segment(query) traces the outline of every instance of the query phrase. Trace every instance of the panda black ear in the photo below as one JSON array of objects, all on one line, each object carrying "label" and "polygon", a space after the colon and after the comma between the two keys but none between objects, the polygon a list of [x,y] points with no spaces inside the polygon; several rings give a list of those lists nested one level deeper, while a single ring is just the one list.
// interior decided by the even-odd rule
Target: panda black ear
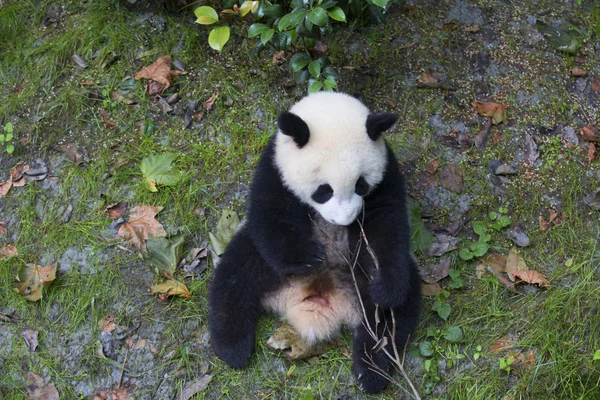
[{"label": "panda black ear", "polygon": [[398,118],[398,114],[388,113],[375,113],[368,116],[366,124],[367,132],[369,136],[372,140],[377,140],[383,131],[390,129],[396,122]]},{"label": "panda black ear", "polygon": [[292,113],[286,111],[281,113],[278,118],[278,126],[280,131],[284,134],[292,137],[296,144],[301,148],[308,142],[310,134],[309,129],[306,123],[298,116]]}]

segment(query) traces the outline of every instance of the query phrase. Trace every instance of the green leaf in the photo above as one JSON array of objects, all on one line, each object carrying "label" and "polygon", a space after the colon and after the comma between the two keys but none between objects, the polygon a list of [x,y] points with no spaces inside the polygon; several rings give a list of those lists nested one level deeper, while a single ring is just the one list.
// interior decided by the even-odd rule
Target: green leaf
[{"label": "green leaf", "polygon": [[509,226],[511,222],[511,218],[505,215],[503,215],[499,217],[496,223],[502,228]]},{"label": "green leaf", "polygon": [[307,12],[307,11],[302,9],[285,15],[279,20],[278,25],[279,31],[281,32],[287,29],[288,27],[295,28],[302,22]]},{"label": "green leaf", "polygon": [[493,221],[497,219],[498,215],[499,214],[493,211],[489,212],[488,215],[489,219]]},{"label": "green leaf", "polygon": [[157,275],[163,276],[165,273],[170,279],[175,273],[178,265],[181,259],[184,240],[184,236],[180,234],[171,238],[171,240],[164,238],[160,238],[149,235],[147,242],[147,246],[148,254],[147,259]]},{"label": "green leaf", "polygon": [[481,241],[477,241],[477,242],[471,244],[470,247],[472,254],[477,257],[481,257],[486,254],[489,249],[489,245],[485,242]]},{"label": "green leaf", "polygon": [[373,4],[382,8],[386,8],[388,3],[389,3],[389,0],[372,0]]},{"label": "green leaf", "polygon": [[295,75],[294,76],[295,82],[298,84],[300,84],[307,81],[310,77],[310,73],[305,69],[300,70],[293,74]]},{"label": "green leaf", "polygon": [[571,55],[575,55],[583,43],[584,37],[577,27],[565,25],[556,27],[549,25],[538,19],[536,23],[536,28],[551,45],[557,50],[565,52]]},{"label": "green leaf", "polygon": [[249,0],[245,0],[241,5],[239,9],[241,15],[244,16],[248,14],[251,10],[253,5],[253,1]]},{"label": "green leaf", "polygon": [[213,24],[219,20],[218,14],[212,7],[208,6],[202,6],[194,10],[194,12],[197,18],[196,22],[200,24],[207,25]]},{"label": "green leaf", "polygon": [[292,37],[292,32],[295,33],[294,31],[290,32],[281,32],[276,34],[273,39],[274,45],[277,50],[288,50],[291,46],[293,40]]},{"label": "green leaf", "polygon": [[451,311],[451,307],[448,303],[444,303],[439,307],[438,308],[436,311],[441,318],[445,320],[447,320],[449,316]]},{"label": "green leaf", "polygon": [[434,241],[435,243],[435,238],[425,227],[421,217],[419,203],[410,200],[409,205],[409,212],[411,232],[411,251],[420,251],[421,253],[426,255]]},{"label": "green leaf", "polygon": [[473,222],[473,229],[475,233],[481,236],[487,232],[487,224],[481,221],[477,221]]},{"label": "green leaf", "polygon": [[230,35],[230,30],[228,26],[220,26],[215,28],[210,32],[208,40],[210,46],[215,50],[220,52],[229,39]]},{"label": "green leaf", "polygon": [[473,259],[473,254],[469,249],[465,248],[463,248],[459,253],[459,257],[463,260],[467,261]]},{"label": "green leaf", "polygon": [[335,88],[337,87],[337,82],[332,78],[326,78],[324,82],[325,90],[327,91],[331,91]]},{"label": "green leaf", "polygon": [[290,66],[293,72],[297,72],[304,68],[305,67],[311,62],[311,58],[308,54],[301,52],[303,53],[297,53],[292,57],[290,62]]},{"label": "green leaf", "polygon": [[491,235],[489,233],[485,233],[487,234],[484,234],[479,237],[479,241],[484,242],[489,242],[491,239]]},{"label": "green leaf", "polygon": [[338,7],[334,7],[332,8],[327,10],[327,15],[334,20],[342,22],[346,22],[346,19],[344,11],[340,8]]},{"label": "green leaf", "polygon": [[12,133],[13,131],[13,126],[12,122],[7,122],[4,127],[4,131],[8,133]]},{"label": "green leaf", "polygon": [[461,328],[456,326],[451,326],[444,331],[444,338],[449,341],[454,343],[463,341],[463,334]]},{"label": "green leaf", "polygon": [[434,354],[434,350],[431,342],[427,341],[426,341],[419,343],[419,351],[422,356],[427,357],[428,357]]},{"label": "green leaf", "polygon": [[0,134],[0,142],[5,142],[6,140],[5,136],[4,134]]},{"label": "green leaf", "polygon": [[181,172],[172,167],[172,163],[176,156],[175,154],[169,153],[163,153],[165,154],[151,156],[147,157],[142,160],[141,167],[142,174],[144,175],[150,191],[154,192],[158,191],[156,185],[160,184],[170,186],[176,184],[181,180],[182,176]]},{"label": "green leaf", "polygon": [[225,209],[222,213],[217,225],[215,233],[210,232],[209,234],[210,242],[214,252],[218,255],[223,254],[228,244],[231,240],[237,229],[240,224],[239,216],[233,211]]},{"label": "green leaf", "polygon": [[330,66],[328,66],[323,69],[322,70],[322,76],[327,79],[330,78],[334,79],[335,80],[338,76],[338,75],[334,68]]},{"label": "green leaf", "polygon": [[15,148],[12,144],[8,144],[6,147],[6,150],[8,154],[12,154],[14,152]]},{"label": "green leaf", "polygon": [[251,38],[257,36],[270,29],[269,27],[261,23],[253,23],[248,29],[248,37]]},{"label": "green leaf", "polygon": [[5,139],[6,142],[11,141],[13,138],[13,134],[11,133],[7,133]]},{"label": "green leaf", "polygon": [[593,356],[593,360],[600,360],[600,349],[595,351]]},{"label": "green leaf", "polygon": [[314,24],[321,27],[322,26],[326,25],[328,20],[328,15],[326,11],[320,7],[316,7],[308,13],[308,19]]},{"label": "green leaf", "polygon": [[313,61],[311,61],[308,65],[308,70],[310,73],[314,78],[318,78],[320,75],[321,70],[321,66],[317,59]]},{"label": "green leaf", "polygon": [[309,85],[308,89],[308,93],[315,93],[321,90],[323,86],[323,84],[321,81],[315,80]]},{"label": "green leaf", "polygon": [[264,46],[271,38],[272,38],[275,32],[275,30],[273,29],[268,29],[268,30],[263,32],[261,35],[260,39]]}]

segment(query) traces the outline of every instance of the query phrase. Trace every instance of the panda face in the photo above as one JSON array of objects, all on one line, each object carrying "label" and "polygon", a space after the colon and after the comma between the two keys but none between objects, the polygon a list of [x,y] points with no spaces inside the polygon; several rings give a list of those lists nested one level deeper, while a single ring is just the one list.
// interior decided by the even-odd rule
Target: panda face
[{"label": "panda face", "polygon": [[[328,222],[338,225],[350,225],[361,212],[363,200],[382,180],[387,162],[387,154],[383,138],[378,134],[372,135],[374,120],[366,107],[357,99],[341,93],[317,93],[306,97],[292,107],[290,112],[281,114],[278,121],[279,129],[275,144],[275,163],[285,186],[293,192],[302,202],[310,205]],[[390,124],[382,126],[386,129],[396,121],[387,114]],[[382,127],[374,126],[376,130]]]}]

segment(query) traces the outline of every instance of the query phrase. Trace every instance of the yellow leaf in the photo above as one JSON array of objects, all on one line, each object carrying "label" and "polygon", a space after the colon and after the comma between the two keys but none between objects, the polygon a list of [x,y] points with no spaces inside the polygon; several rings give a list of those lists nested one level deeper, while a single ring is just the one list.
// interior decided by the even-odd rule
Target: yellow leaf
[{"label": "yellow leaf", "polygon": [[41,299],[42,295],[42,288],[49,286],[56,276],[57,267],[49,265],[42,267],[32,264],[25,264],[19,271],[11,287],[29,301],[37,301]]},{"label": "yellow leaf", "polygon": [[507,258],[506,265],[506,272],[509,278],[512,282],[516,282],[515,281],[514,273],[518,271],[523,271],[528,269],[528,268],[523,258],[516,252],[516,248],[514,246],[510,252]]},{"label": "yellow leaf", "polygon": [[191,298],[190,292],[185,284],[179,281],[172,279],[154,285],[149,289],[149,293],[154,294],[163,294],[167,296],[179,296],[187,298]]}]

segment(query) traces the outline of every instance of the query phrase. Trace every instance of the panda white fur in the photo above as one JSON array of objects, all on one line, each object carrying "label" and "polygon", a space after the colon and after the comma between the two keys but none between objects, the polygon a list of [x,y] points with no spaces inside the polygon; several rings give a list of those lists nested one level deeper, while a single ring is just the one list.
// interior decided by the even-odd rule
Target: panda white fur
[{"label": "panda white fur", "polygon": [[[398,116],[387,113],[372,114],[359,100],[345,94],[324,92],[307,96],[278,117],[278,132],[272,137],[262,155],[254,176],[247,207],[246,222],[228,246],[216,270],[210,290],[209,319],[212,346],[219,357],[232,366],[240,368],[247,364],[254,348],[256,322],[261,311],[274,312],[286,320],[310,343],[327,340],[336,335],[342,326],[353,328],[353,369],[360,387],[367,392],[379,392],[387,383],[386,379],[373,371],[366,360],[370,359],[385,371],[389,371],[392,365],[365,328],[364,313],[380,337],[389,333],[390,310],[394,311],[396,322],[396,343],[399,349],[404,348],[417,323],[420,300],[420,281],[410,251],[410,235],[403,180],[392,152],[381,134],[395,124]],[[378,269],[366,248],[360,225],[377,258]],[[376,313],[382,323],[375,325]]]}]

